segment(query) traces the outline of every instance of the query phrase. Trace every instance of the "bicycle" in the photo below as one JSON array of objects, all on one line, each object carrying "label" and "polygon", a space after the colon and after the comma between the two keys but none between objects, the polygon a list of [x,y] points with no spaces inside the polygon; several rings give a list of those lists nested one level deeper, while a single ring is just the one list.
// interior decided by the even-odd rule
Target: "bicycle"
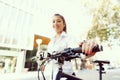
[{"label": "bicycle", "polygon": [[[59,60],[58,59],[59,62],[57,63],[60,63],[62,65],[64,62],[64,61],[68,61],[75,58],[80,58],[81,59],[80,55],[82,52],[81,48],[80,47],[78,48],[68,48],[60,52],[56,52],[56,54],[54,55],[52,55],[48,53],[48,57],[52,60],[53,59],[59,58],[60,60],[61,58],[64,59],[63,61]],[[65,77],[72,80],[84,80],[82,79],[81,79],[75,76],[64,73],[62,69],[62,66],[61,66],[60,66],[59,70],[56,76],[56,80],[60,80],[61,78]],[[99,63],[100,69],[100,73],[99,71],[100,75],[100,80],[102,80],[102,76],[101,73],[102,75],[101,65],[103,65],[103,63],[109,63],[105,61],[95,61],[95,63]],[[94,52],[98,52],[103,50],[103,48],[98,47],[100,46],[95,46],[93,49]],[[40,70],[42,74],[44,80],[46,80],[42,71],[42,69],[41,71],[39,67],[38,72],[38,74]],[[44,64],[46,60],[45,60],[41,63],[40,67]],[[38,80],[40,80],[39,77],[39,73],[38,76]],[[87,54],[83,53],[84,54],[87,56]],[[43,57],[42,59],[44,59]]]}]

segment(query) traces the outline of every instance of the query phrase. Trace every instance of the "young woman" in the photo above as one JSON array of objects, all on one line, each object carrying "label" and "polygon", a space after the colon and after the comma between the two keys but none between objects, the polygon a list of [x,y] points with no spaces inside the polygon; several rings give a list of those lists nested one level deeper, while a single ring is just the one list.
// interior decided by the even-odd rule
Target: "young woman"
[{"label": "young woman", "polygon": [[[47,50],[51,55],[56,54],[55,51],[59,52],[60,51],[64,50],[66,48],[75,48],[79,46],[79,45],[75,39],[75,38],[67,34],[67,29],[66,22],[63,16],[59,14],[54,14],[52,18],[52,26],[56,34],[54,36],[51,40],[48,45],[48,49]],[[49,62],[49,63],[46,67],[49,67],[49,69],[47,68],[45,70],[50,76],[49,80],[57,80],[56,77],[57,72],[58,74],[58,70],[61,65],[56,63],[58,63],[58,61],[54,59],[53,60]],[[62,66],[63,72],[67,74],[71,74],[70,75],[74,74],[72,62],[70,61],[64,61],[64,64]],[[87,53],[87,52],[91,53],[91,48],[86,46],[86,44],[84,44],[82,50],[83,52]],[[72,79],[68,79],[66,80],[70,80]]]}]

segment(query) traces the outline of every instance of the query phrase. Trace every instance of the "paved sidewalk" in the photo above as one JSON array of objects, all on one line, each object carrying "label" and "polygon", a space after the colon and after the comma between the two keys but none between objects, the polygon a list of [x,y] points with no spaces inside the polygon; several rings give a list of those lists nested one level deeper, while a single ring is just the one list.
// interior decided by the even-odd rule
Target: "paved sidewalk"
[{"label": "paved sidewalk", "polygon": [[[0,80],[38,80],[38,72],[36,71],[34,72],[27,72],[19,73],[15,73],[1,74],[0,76]],[[95,70],[78,70],[80,71],[76,71],[76,76],[80,78],[80,79],[87,80],[99,80],[99,72]],[[106,74],[102,74],[102,78],[103,76],[102,80],[120,80],[120,69],[110,69],[112,70],[108,70],[107,69]],[[48,76],[50,75],[48,73],[46,76],[46,80],[50,80]],[[41,71],[40,74],[40,80],[44,80],[41,74]]]},{"label": "paved sidewalk", "polygon": [[[95,70],[81,70],[77,72],[77,76],[82,79],[85,80],[99,80],[99,72]],[[107,70],[105,74],[102,74],[102,80],[120,80],[120,69],[114,69],[112,70]]]}]

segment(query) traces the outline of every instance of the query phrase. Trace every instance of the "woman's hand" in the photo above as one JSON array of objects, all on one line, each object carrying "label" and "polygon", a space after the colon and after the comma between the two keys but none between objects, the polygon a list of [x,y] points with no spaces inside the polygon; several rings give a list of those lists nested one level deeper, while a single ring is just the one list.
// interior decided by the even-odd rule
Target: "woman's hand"
[{"label": "woman's hand", "polygon": [[90,57],[94,56],[96,52],[93,52],[93,48],[98,45],[97,43],[93,42],[89,42],[83,41],[85,42],[80,43],[80,45],[82,48],[82,53],[86,53],[84,54],[88,56],[86,56],[87,58]]},{"label": "woman's hand", "polygon": [[40,70],[43,71],[45,70],[45,66],[43,65],[41,65]]},{"label": "woman's hand", "polygon": [[49,57],[46,58],[46,59],[42,61],[42,63],[40,67],[40,70],[43,71],[45,70],[45,65],[43,64],[47,63],[45,62],[49,60]]}]

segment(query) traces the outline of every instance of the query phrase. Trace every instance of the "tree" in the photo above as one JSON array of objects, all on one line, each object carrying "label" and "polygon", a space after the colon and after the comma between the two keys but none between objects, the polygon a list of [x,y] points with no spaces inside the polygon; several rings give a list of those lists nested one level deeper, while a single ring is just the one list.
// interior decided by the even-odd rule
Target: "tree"
[{"label": "tree", "polygon": [[[99,5],[96,7],[95,6],[92,8],[91,9],[89,8],[89,14],[92,15],[93,18],[92,21],[91,29],[89,30],[87,35],[87,39],[93,39],[97,37],[99,37],[101,41],[105,41],[103,40],[108,41],[108,40],[110,41],[112,39],[119,39],[120,37],[120,4],[118,3],[114,4],[112,0],[99,0],[101,1],[97,0],[93,0],[99,3],[95,3]],[[93,5],[89,4],[91,2],[88,2],[84,4],[87,4],[87,6],[84,6],[87,8],[91,6]]]}]

